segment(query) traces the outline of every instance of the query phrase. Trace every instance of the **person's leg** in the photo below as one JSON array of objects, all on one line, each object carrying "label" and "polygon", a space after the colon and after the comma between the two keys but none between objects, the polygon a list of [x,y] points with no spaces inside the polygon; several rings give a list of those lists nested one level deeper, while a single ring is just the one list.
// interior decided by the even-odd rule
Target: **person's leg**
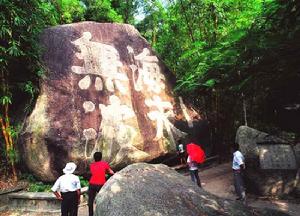
[{"label": "person's leg", "polygon": [[88,202],[89,216],[93,216],[93,205],[94,199],[96,195],[96,191],[93,185],[89,185],[88,192]]},{"label": "person's leg", "polygon": [[191,178],[192,181],[195,182],[196,182],[196,180],[193,170],[189,170]]},{"label": "person's leg", "polygon": [[239,173],[236,171],[234,171],[234,184],[236,195],[239,197],[236,199],[241,199],[242,197],[240,187],[240,182]]},{"label": "person's leg", "polygon": [[78,212],[78,195],[76,191],[74,192],[72,192],[72,193],[69,200],[70,206],[70,216],[77,216]]},{"label": "person's leg", "polygon": [[234,171],[234,184],[236,193],[238,197],[238,199],[245,199],[245,195],[244,184],[242,176],[240,172]]},{"label": "person's leg", "polygon": [[238,182],[237,177],[238,179],[237,174],[234,170],[233,172],[233,176],[234,184],[235,192],[239,199],[240,197],[239,189],[238,185],[237,180]]},{"label": "person's leg", "polygon": [[201,183],[199,175],[199,171],[198,170],[194,170],[194,174],[196,181],[196,182],[199,187],[203,187],[201,185]]},{"label": "person's leg", "polygon": [[63,199],[61,202],[61,215],[64,216],[68,216],[69,208],[69,204],[68,195],[65,193],[60,194],[62,195],[62,199]]},{"label": "person's leg", "polygon": [[242,200],[245,200],[246,199],[245,188],[243,177],[242,173],[240,171],[238,174],[239,178],[238,176],[239,182],[239,189],[241,196]]},{"label": "person's leg", "polygon": [[88,194],[88,204],[89,212],[89,216],[93,216],[93,206],[95,198],[98,192],[100,191],[101,187],[100,185],[89,185]]},{"label": "person's leg", "polygon": [[63,201],[62,199],[61,204],[61,216],[68,216],[67,213],[67,209],[66,206],[67,204],[64,199]]}]

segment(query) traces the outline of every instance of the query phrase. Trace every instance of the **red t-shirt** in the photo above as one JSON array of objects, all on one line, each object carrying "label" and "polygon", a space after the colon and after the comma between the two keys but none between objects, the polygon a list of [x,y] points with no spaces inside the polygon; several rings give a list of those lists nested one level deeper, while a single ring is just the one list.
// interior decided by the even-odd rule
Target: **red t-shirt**
[{"label": "red t-shirt", "polygon": [[94,162],[90,164],[90,171],[92,176],[91,177],[89,183],[92,184],[100,185],[104,185],[106,181],[105,175],[107,170],[111,169],[110,168],[109,164],[107,162],[103,161],[97,161],[99,162]]}]

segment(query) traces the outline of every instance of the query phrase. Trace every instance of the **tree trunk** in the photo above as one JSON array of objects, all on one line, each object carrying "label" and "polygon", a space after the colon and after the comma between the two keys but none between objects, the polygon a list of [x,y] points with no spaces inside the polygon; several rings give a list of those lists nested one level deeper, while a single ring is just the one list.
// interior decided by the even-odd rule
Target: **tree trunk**
[{"label": "tree trunk", "polygon": [[[9,101],[0,101],[2,102],[1,107],[0,121],[0,125],[4,139],[5,143],[6,159],[7,163],[10,164],[12,173],[12,177],[14,181],[17,181],[17,174],[15,166],[14,158],[10,158],[10,153],[15,150],[14,149],[14,144],[10,129],[10,124],[9,111],[8,113],[9,107]],[[1,88],[0,90],[3,96],[9,95],[9,90],[7,82],[8,77],[7,73],[4,72],[6,71],[1,70]]]},{"label": "tree trunk", "polygon": [[182,12],[186,21],[186,24],[188,28],[189,34],[190,37],[192,42],[194,43],[195,42],[195,38],[194,37],[192,28],[189,24],[189,22],[186,12],[186,10],[182,1],[183,0],[180,0],[180,1]]},{"label": "tree trunk", "polygon": [[244,95],[244,93],[242,93],[242,97],[243,109],[244,125],[247,126],[248,126],[247,119],[247,112],[246,101]]}]

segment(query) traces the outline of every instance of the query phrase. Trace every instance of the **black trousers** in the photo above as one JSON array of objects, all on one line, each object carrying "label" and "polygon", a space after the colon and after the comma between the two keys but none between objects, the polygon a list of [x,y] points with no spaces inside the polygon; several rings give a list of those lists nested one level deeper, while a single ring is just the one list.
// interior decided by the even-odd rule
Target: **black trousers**
[{"label": "black trousers", "polygon": [[203,187],[201,186],[201,182],[199,176],[198,169],[196,170],[190,170],[190,172],[191,178],[193,182],[196,182],[199,187]]},{"label": "black trousers", "polygon": [[88,204],[89,212],[89,216],[93,216],[93,206],[95,198],[97,194],[100,190],[102,186],[103,185],[97,185],[91,184],[89,185],[88,194]]},{"label": "black trousers", "polygon": [[234,182],[235,191],[239,199],[245,199],[245,189],[243,177],[242,172],[239,170],[233,170],[233,174]]},{"label": "black trousers", "polygon": [[77,191],[73,191],[75,192],[71,192],[61,193],[62,199],[63,199],[61,203],[61,216],[77,216],[78,208],[78,196]]}]

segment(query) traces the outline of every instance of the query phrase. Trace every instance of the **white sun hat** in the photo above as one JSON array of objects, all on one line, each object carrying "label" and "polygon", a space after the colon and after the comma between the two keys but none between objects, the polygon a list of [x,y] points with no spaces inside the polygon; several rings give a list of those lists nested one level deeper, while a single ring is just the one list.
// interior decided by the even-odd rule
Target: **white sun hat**
[{"label": "white sun hat", "polygon": [[71,174],[75,171],[76,167],[77,167],[75,163],[71,162],[69,162],[69,164],[68,162],[63,170],[63,173],[67,174]]}]

